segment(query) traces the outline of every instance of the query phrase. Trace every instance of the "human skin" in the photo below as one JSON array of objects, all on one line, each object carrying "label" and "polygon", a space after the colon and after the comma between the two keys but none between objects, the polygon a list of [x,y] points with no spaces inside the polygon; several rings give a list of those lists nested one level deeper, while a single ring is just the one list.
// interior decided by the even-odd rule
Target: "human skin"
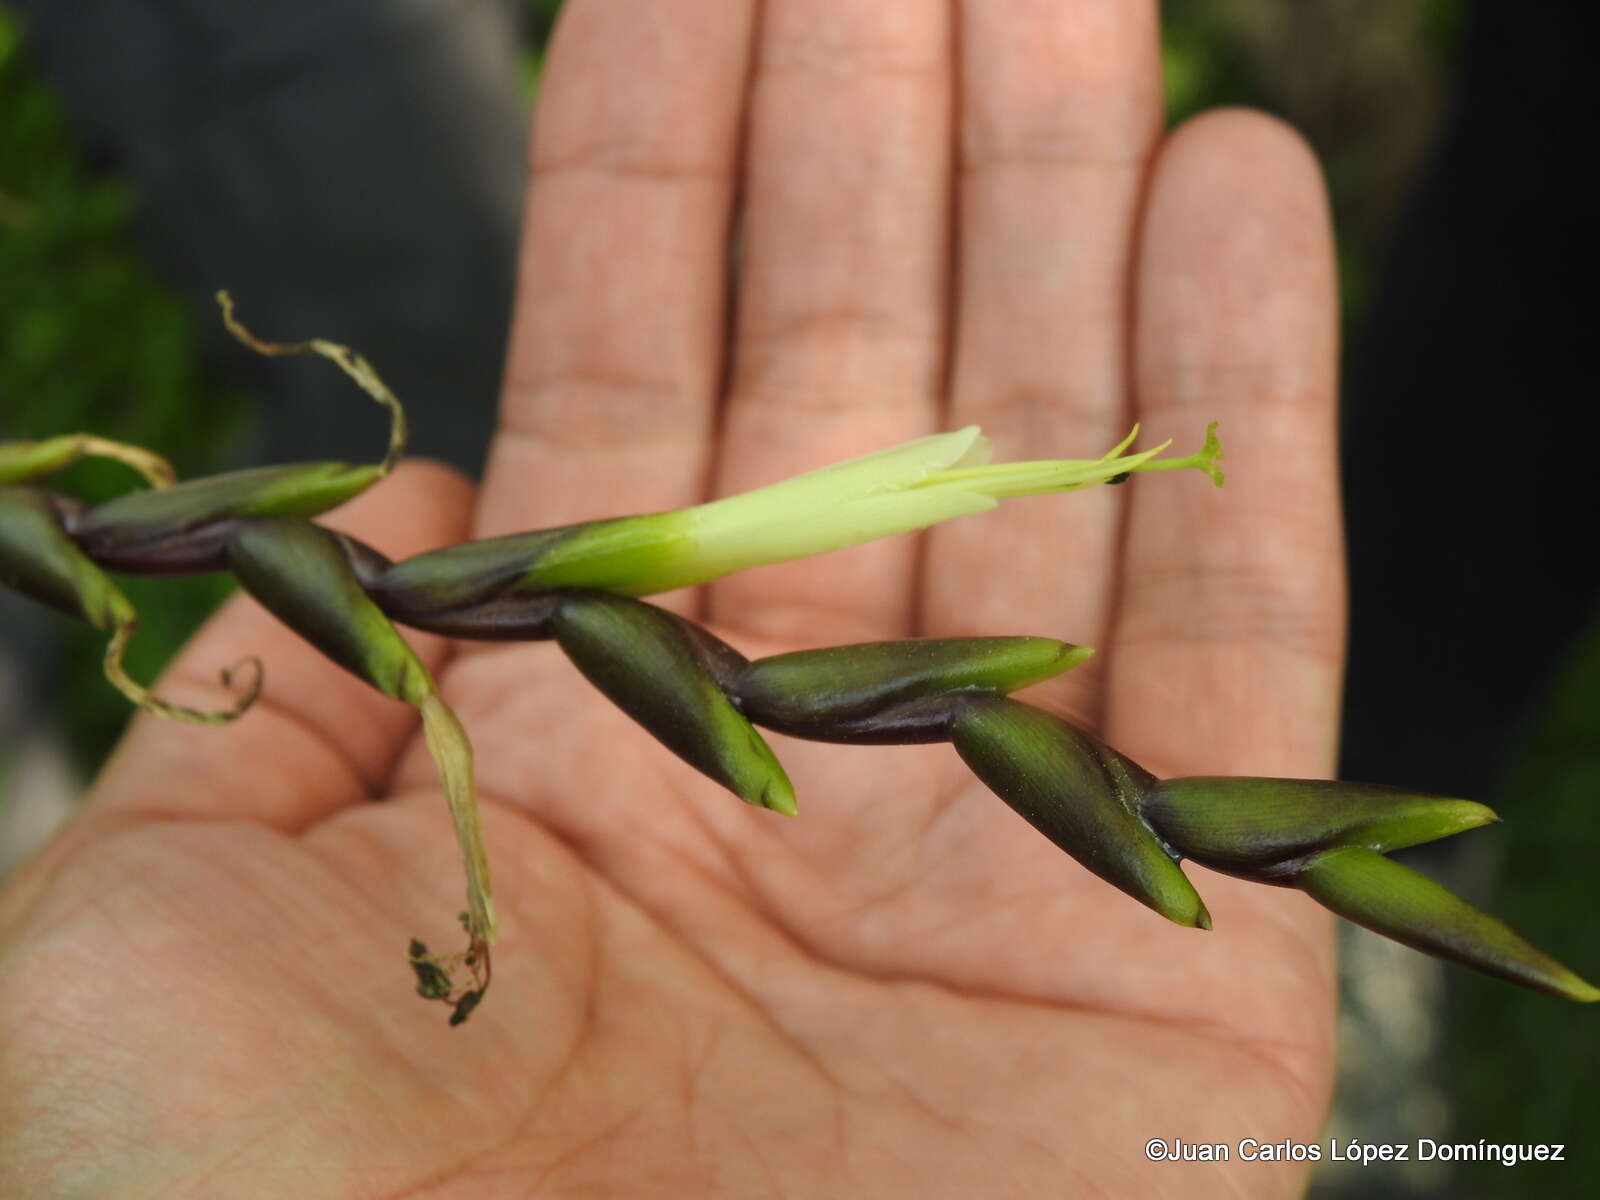
[{"label": "human skin", "polygon": [[[977,784],[948,746],[837,748],[773,737],[800,794],[794,820],[741,805],[672,757],[593,692],[549,645],[456,646],[415,638],[474,740],[502,927],[491,992],[462,1029],[412,994],[406,939],[450,944],[462,883],[442,800],[412,712],[347,677],[241,597],[199,634],[159,687],[177,701],[217,707],[216,668],[255,653],[267,663],[263,701],[219,731],[137,718],[78,817],[0,891],[0,1186],[4,1194],[137,1197],[1278,1196],[1304,1188],[1302,1165],[1149,1163],[1145,1141],[1314,1140],[1332,1087],[1334,984],[1329,918],[1303,896],[1189,868],[1215,920],[1214,932],[1174,927],[1077,866]],[[904,635],[1040,634],[1098,646],[1096,659],[1026,697],[1084,724],[1158,774],[1328,775],[1333,762],[1345,616],[1334,450],[1335,320],[1329,225],[1317,165],[1293,132],[1257,113],[1223,111],[1162,131],[1155,4],[1123,0],[779,0],[570,0],[542,83],[502,424],[481,492],[441,468],[413,463],[329,520],[397,557],[461,540],[610,514],[677,507],[940,429],[979,422],[1004,458],[1097,456],[1138,419],[1151,439],[1193,440],[1218,419],[1228,452],[1225,490],[1187,473],[1009,505],[930,533],[748,573],[668,600],[751,655]],[[737,292],[730,298],[729,232],[739,214]]]}]

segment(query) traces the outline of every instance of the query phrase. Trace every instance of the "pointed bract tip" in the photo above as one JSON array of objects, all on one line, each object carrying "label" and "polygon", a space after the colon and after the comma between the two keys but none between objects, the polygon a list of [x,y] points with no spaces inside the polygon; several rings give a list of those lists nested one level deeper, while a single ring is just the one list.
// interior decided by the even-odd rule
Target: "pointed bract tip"
[{"label": "pointed bract tip", "polygon": [[1193,928],[1208,931],[1212,929],[1212,920],[1209,911],[1192,884],[1182,872],[1180,867],[1175,869],[1183,881],[1183,886],[1163,889],[1146,901],[1158,912],[1172,922],[1186,928]]},{"label": "pointed bract tip", "polygon": [[1076,667],[1094,656],[1095,652],[1093,647],[1063,642],[1057,660],[1063,671]]},{"label": "pointed bract tip", "polygon": [[1591,1003],[1600,1002],[1600,988],[1589,982],[1568,968],[1558,965],[1558,974],[1547,990],[1559,997],[1579,1003]]},{"label": "pointed bract tip", "polygon": [[787,780],[783,780],[780,784],[769,784],[763,789],[755,803],[764,808],[786,816],[798,816],[796,797],[791,787],[787,786]]}]

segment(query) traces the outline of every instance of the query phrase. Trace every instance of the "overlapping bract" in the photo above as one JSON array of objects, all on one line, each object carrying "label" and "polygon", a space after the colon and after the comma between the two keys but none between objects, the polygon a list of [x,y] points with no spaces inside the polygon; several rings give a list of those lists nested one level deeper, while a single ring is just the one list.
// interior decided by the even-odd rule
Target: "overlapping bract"
[{"label": "overlapping bract", "polygon": [[[381,464],[316,463],[255,469],[177,485],[155,455],[83,435],[0,445],[0,582],[112,634],[106,672],[137,703],[164,716],[216,723],[239,715],[256,693],[258,674],[235,709],[205,714],[163,703],[121,672],[121,652],[136,625],[132,608],[101,568],[160,574],[224,569],[297,633],[385,695],[418,707],[446,792],[468,875],[467,949],[441,959],[414,940],[408,953],[423,996],[451,1004],[453,1025],[475,1009],[487,988],[495,920],[466,734],[393,622],[464,638],[555,641],[598,689],[678,756],[749,803],[793,815],[795,790],[757,725],[822,742],[896,744],[949,741],[978,778],[1028,822],[1093,873],[1178,924],[1210,929],[1207,908],[1179,864],[1183,857],[1257,882],[1298,888],[1339,914],[1417,948],[1523,985],[1582,1002],[1600,999],[1600,991],[1449,891],[1383,855],[1496,820],[1481,804],[1364,785],[1321,781],[1198,777],[1162,781],[1095,737],[1008,694],[1078,665],[1090,650],[1039,636],[933,639],[815,649],[751,661],[703,628],[633,597],[705,580],[735,569],[848,545],[994,506],[999,497],[1120,482],[1129,472],[1194,467],[1221,483],[1214,429],[1197,455],[1160,461],[1123,443],[1098,460],[990,465],[976,429],[930,438],[698,508],[604,520],[451,547],[399,562],[309,521],[384,477],[404,447],[404,415],[367,363],[340,346],[318,341],[283,347],[257,341],[231,320],[231,330],[266,353],[315,353],[331,359],[394,416],[389,452]],[[40,489],[35,481],[87,453],[121,459],[153,487],[90,509]],[[804,528],[786,539],[779,528],[783,505],[805,501]]]}]

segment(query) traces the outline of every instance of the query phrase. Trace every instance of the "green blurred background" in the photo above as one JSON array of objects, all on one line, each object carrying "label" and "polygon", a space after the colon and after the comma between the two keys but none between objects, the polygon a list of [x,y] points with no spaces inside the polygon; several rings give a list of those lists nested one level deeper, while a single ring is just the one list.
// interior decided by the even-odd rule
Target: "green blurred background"
[{"label": "green blurred background", "polygon": [[[158,449],[188,477],[236,463],[253,427],[252,396],[204,369],[197,320],[143,258],[132,228],[139,200],[126,181],[94,165],[58,98],[29,68],[17,19],[0,0],[0,413],[8,437],[83,430]],[[1429,963],[1357,931],[1348,934],[1344,1082],[1332,1132],[1395,1142],[1414,1138],[1568,1143],[1571,1162],[1562,1168],[1430,1167],[1318,1173],[1316,1195],[1600,1196],[1600,1105],[1591,1077],[1600,1059],[1600,1015]],[[1254,105],[1281,114],[1305,133],[1325,163],[1338,232],[1347,351],[1359,345],[1388,234],[1436,136],[1449,101],[1462,19],[1462,0],[1329,0],[1292,4],[1251,0],[1166,4],[1163,53],[1171,121],[1223,103]],[[1452,869],[1451,882],[1580,968],[1596,969],[1585,853],[1596,846],[1600,789],[1600,629],[1582,642],[1525,728],[1504,780],[1486,781],[1479,799],[1510,793],[1537,797],[1540,821],[1516,820],[1483,835]],[[91,773],[127,721],[127,708],[99,676],[100,639],[62,621],[66,650],[56,697],[77,763]],[[229,588],[224,580],[125,581],[145,623],[130,663],[135,676],[149,679]],[[125,471],[108,464],[81,464],[62,480],[63,489],[93,500],[129,486]],[[528,93],[531,101],[559,0],[529,4]],[[0,803],[4,803],[6,762],[0,757]]]}]

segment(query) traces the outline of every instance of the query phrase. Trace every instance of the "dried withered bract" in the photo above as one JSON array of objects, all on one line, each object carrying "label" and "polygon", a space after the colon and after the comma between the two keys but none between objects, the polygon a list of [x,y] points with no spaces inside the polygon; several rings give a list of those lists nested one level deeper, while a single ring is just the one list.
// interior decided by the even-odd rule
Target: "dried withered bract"
[{"label": "dried withered bract", "polygon": [[471,990],[462,995],[455,1005],[447,1023],[452,1027],[456,1027],[464,1023],[482,1000],[484,993],[480,990]]},{"label": "dried withered bract", "polygon": [[175,476],[169,462],[157,455],[141,448],[85,434],[57,436],[39,441],[0,443],[0,485],[21,483],[56,473],[82,458],[108,458],[120,462],[134,470],[152,487],[172,486]]},{"label": "dried withered bract", "polygon": [[415,705],[422,716],[426,741],[441,776],[467,870],[471,934],[487,943],[494,938],[496,929],[487,859],[476,802],[470,744],[454,713],[442,702],[429,671],[379,607],[363,590],[344,542],[333,533],[306,522],[283,518],[259,518],[244,522],[228,547],[229,565],[246,590],[306,640],[385,695]]},{"label": "dried withered bract", "polygon": [[429,957],[426,945],[413,938],[408,952],[410,964],[417,978],[417,991],[424,999],[443,1000],[449,996],[452,986],[449,975]]}]

